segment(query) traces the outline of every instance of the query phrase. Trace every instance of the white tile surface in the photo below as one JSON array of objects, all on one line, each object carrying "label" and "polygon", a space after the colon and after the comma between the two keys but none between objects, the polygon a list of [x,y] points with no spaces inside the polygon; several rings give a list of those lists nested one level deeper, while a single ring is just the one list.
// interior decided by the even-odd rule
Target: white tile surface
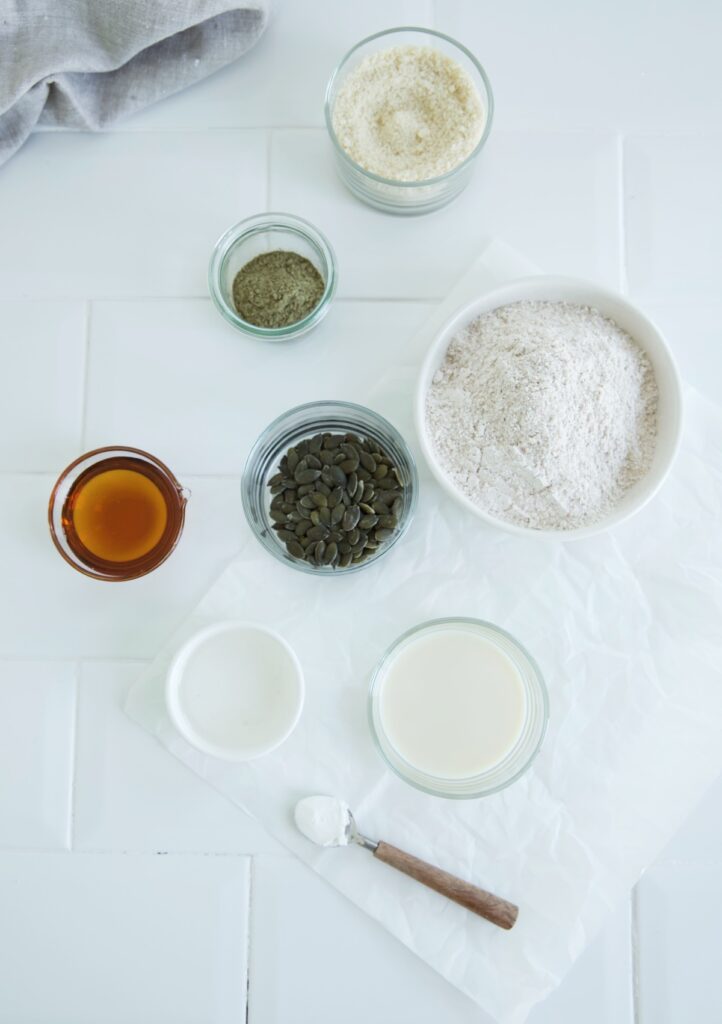
[{"label": "white tile surface", "polygon": [[69,846],[74,737],[75,697],[77,668],[73,663],[3,661],[0,666],[0,847],[61,849]]},{"label": "white tile surface", "polygon": [[196,133],[129,133],[93,135],[57,132],[36,134],[9,163],[0,168],[0,297],[38,297],[207,294],[206,272],[212,246],[229,225],[264,208],[266,199],[265,166],[267,143],[263,131]]},{"label": "white tile surface", "polygon": [[685,1024],[689,1022],[712,1023],[722,1019],[722,989],[719,984],[719,925],[722,908],[721,863],[688,864],[679,866],[664,864],[650,869],[639,884],[639,1024]]},{"label": "white tile surface", "polygon": [[411,24],[429,26],[432,19],[433,0],[366,0],[362,3],[346,3],[340,11],[338,0],[273,0],[273,16],[266,33],[257,46],[239,61],[179,95],[168,99],[122,123],[121,129],[294,126],[321,126],[323,122],[323,102],[326,83],[337,62],[356,42],[370,34],[397,25]]},{"label": "white tile surface", "polygon": [[192,490],[183,536],[169,560],[146,578],[122,584],[110,584],[86,578],[68,566],[54,550],[48,531],[45,509],[54,478],[43,475],[0,475],[0,502],[5,519],[0,536],[0,562],[8,584],[0,590],[0,655],[38,658],[96,656],[127,658],[153,657],[165,638],[191,609],[238,548],[240,532],[247,529],[241,508],[238,480],[183,477],[181,482]]},{"label": "white tile surface", "polygon": [[708,300],[718,297],[720,288],[720,238],[722,234],[722,204],[720,200],[720,181],[722,177],[722,132],[709,135],[639,136],[624,141],[624,190],[626,221],[626,257],[630,293],[637,298],[657,300]]},{"label": "white tile surface", "polygon": [[[235,66],[101,135],[42,133],[0,171],[0,485],[1,529],[0,658],[150,657],[236,549],[243,525],[237,481],[247,445],[272,416],[293,402],[328,394],[363,400],[403,356],[425,308],[417,302],[338,302],[322,329],[295,345],[264,349],[235,335],[200,298],[206,295],[205,268],[212,243],[228,224],[267,207],[285,208],[316,221],[337,248],[343,297],[431,301],[448,290],[488,235],[497,234],[545,268],[619,284],[625,262],[629,289],[667,333],[685,376],[717,401],[722,368],[719,180],[722,172],[720,9],[707,0],[665,0],[651,4],[491,4],[477,0],[276,0],[275,19],[258,47]],[[0,1024],[104,1024],[244,1021],[247,864],[241,857],[145,854],[154,851],[267,851],[263,838],[122,716],[120,702],[137,665],[104,661],[83,666],[74,800],[76,845],[115,853],[0,855]],[[496,99],[495,128],[469,192],[446,210],[417,220],[386,217],[358,204],[337,181],[322,123],[323,89],[337,59],[363,35],[399,23],[431,23],[468,43],[490,72]],[[259,856],[253,902],[250,1024],[330,1024],[349,1005],[343,1019],[394,1024],[485,1024],[473,1006],[319,879],[285,857]],[[184,539],[168,564],[147,580],[117,588],[83,580],[60,561],[46,536],[45,505],[55,473],[86,444],[136,442],[164,456],[193,492]],[[639,1024],[715,1024],[722,1016],[716,973],[722,886],[722,780],[708,794],[644,880],[639,896]],[[0,845],[59,849],[69,840],[69,765],[74,741],[73,664],[37,661],[0,665]],[[631,1024],[628,918],[621,911],[556,992],[533,1012],[528,1024]],[[83,397],[85,302],[92,299],[89,389]],[[346,370],[360,348],[375,355],[356,377]],[[257,388],[259,370],[274,364],[274,393]],[[87,437],[80,437],[84,396],[87,400]],[[225,481],[187,474],[232,473]]]},{"label": "white tile surface", "polygon": [[444,297],[481,249],[484,238],[497,234],[547,271],[587,276],[616,286],[619,272],[619,232],[618,155],[615,137],[591,133],[493,133],[469,187],[455,202],[435,213],[419,217],[394,217],[371,209],[352,197],[337,178],[328,140],[323,130],[273,132],[271,151],[271,208],[300,211],[327,234],[339,259],[339,294],[349,297],[403,297],[425,299]]},{"label": "white tile surface", "polygon": [[127,717],[123,709],[126,693],[142,669],[142,663],[86,662],[81,667],[76,748],[73,849],[126,850],[136,852],[183,851],[242,852],[281,850],[264,830],[167,752],[162,746]]},{"label": "white tile surface", "polygon": [[2,340],[3,368],[0,374],[0,471],[58,471],[79,453],[83,402],[86,343],[86,304],[81,302],[39,302],[33,301],[0,301],[0,336]]},{"label": "white tile surface", "polygon": [[[292,1019],[300,1024],[325,1024],[335,1020],[339,1006],[344,1006],[343,1018],[350,1024],[362,1024],[371,1019],[407,1024],[489,1024],[492,1020],[336,891],[291,857],[259,856],[253,862],[253,906],[251,940],[249,1024],[283,1024]],[[626,908],[618,912],[573,969],[561,989],[532,1011],[527,1024],[632,1024],[629,934],[629,916]]]},{"label": "white tile surface", "polygon": [[677,360],[682,378],[707,395],[712,401],[719,402],[721,397],[720,382],[722,378],[722,299],[710,296],[697,302],[686,300],[675,302],[664,300],[645,303],[645,310],[657,324],[665,335]]},{"label": "white tile surface", "polygon": [[656,863],[681,862],[693,862],[702,858],[718,865],[722,877],[722,777],[720,777],[702,797],[698,804],[692,809],[686,822],[661,853]]},{"label": "white tile surface", "polygon": [[90,362],[87,446],[92,447],[117,439],[162,453],[176,472],[223,473],[239,478],[248,452],[260,432],[279,414],[299,403],[325,398],[365,401],[389,362],[389,351],[403,359],[428,307],[413,303],[376,303],[336,302],[318,331],[293,343],[271,345],[242,337],[221,319],[209,301],[170,300],[155,302],[98,303],[94,308]]},{"label": "white tile surface", "polygon": [[248,863],[244,858],[151,856],[19,855],[0,854],[0,902],[2,906],[0,1019],[9,1024],[120,1024],[149,1021],[155,1024],[243,1024],[246,982],[246,936],[248,905]]},{"label": "white tile surface", "polygon": [[498,127],[586,129],[591,125],[601,128],[675,131],[692,127],[716,129],[720,123],[715,101],[722,85],[722,77],[716,42],[719,33],[718,10],[709,0],[660,0],[654,3],[602,4],[579,3],[574,0],[555,0],[553,7],[532,2],[492,4],[478,0],[437,0],[435,27],[459,39],[475,53],[490,75],[495,94]]}]

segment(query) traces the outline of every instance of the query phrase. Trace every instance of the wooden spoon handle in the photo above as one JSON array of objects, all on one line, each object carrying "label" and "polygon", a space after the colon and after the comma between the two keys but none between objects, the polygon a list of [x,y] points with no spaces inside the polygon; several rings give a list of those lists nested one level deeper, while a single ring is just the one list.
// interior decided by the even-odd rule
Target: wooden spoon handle
[{"label": "wooden spoon handle", "polygon": [[511,929],[516,922],[519,907],[403,851],[387,843],[380,841],[374,852],[374,856],[383,862],[395,868],[476,914],[505,929]]}]

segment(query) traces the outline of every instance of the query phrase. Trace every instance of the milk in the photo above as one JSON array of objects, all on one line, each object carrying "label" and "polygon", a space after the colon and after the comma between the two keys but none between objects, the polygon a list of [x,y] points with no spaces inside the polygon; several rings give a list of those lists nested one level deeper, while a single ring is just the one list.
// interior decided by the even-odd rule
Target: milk
[{"label": "milk", "polygon": [[462,624],[450,624],[444,628],[418,634],[392,654],[379,681],[379,711],[382,727],[389,741],[401,757],[420,771],[439,778],[460,779],[476,776],[502,761],[517,743],[525,723],[527,702],[523,680],[512,659],[489,638]]}]

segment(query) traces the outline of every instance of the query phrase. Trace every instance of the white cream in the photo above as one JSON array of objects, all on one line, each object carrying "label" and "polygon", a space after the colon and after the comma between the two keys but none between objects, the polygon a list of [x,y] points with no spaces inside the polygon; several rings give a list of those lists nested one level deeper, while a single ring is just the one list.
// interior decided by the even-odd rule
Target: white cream
[{"label": "white cream", "polygon": [[348,841],[346,830],[349,812],[348,804],[338,798],[320,795],[303,798],[296,805],[294,812],[295,823],[300,831],[311,841],[321,846],[331,846],[346,845]]},{"label": "white cream", "polygon": [[491,639],[472,628],[459,624],[417,635],[399,649],[387,665],[380,683],[379,710],[382,727],[389,741],[402,758],[420,771],[437,778],[464,779],[476,776],[499,763],[514,747],[523,729],[526,712],[526,696],[522,678],[511,658]]}]

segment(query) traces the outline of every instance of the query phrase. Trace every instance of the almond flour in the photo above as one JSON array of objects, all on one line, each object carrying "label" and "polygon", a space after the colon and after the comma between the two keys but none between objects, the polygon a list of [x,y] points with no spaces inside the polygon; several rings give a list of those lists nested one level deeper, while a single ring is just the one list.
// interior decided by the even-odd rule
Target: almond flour
[{"label": "almond flour", "polygon": [[632,337],[596,309],[565,302],[521,301],[495,309],[475,319],[453,338],[426,397],[426,422],[433,449],[450,479],[481,509],[496,517],[528,528],[564,530],[591,525],[612,511],[627,490],[649,470],[655,448],[658,391],[651,361]]},{"label": "almond flour", "polygon": [[409,45],[394,47],[368,55],[350,72],[340,88],[333,110],[333,127],[340,144],[350,157],[366,170],[385,178],[402,181],[422,181],[442,175],[462,163],[472,152],[482,137],[485,121],[485,114],[479,94],[470,76],[458,62],[436,49]]}]

